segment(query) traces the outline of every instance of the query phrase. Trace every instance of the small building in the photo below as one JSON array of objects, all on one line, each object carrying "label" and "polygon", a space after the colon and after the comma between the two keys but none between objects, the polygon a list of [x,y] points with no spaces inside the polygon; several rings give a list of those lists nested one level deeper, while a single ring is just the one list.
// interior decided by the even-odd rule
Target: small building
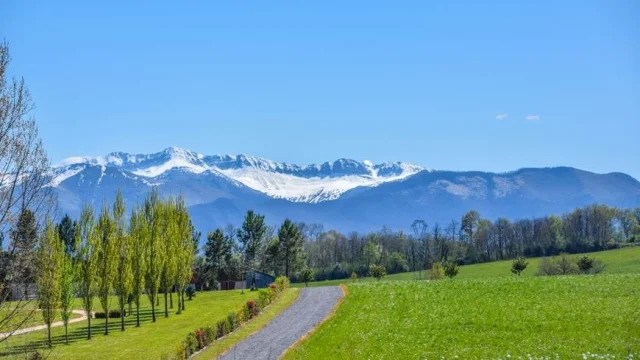
[{"label": "small building", "polygon": [[264,288],[268,287],[271,283],[275,282],[275,277],[269,274],[259,271],[251,269],[245,272],[244,279],[240,280],[234,280],[230,279],[220,282],[220,290],[247,289],[251,289],[252,287],[259,288]]}]

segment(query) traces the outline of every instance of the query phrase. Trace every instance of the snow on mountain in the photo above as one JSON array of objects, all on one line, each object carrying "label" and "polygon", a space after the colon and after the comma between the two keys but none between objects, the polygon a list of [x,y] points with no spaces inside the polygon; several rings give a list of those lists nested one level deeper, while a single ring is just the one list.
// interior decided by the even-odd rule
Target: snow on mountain
[{"label": "snow on mountain", "polygon": [[335,161],[303,166],[276,162],[266,159],[243,154],[237,155],[214,155],[208,156],[175,147],[170,147],[161,152],[152,154],[132,154],[116,152],[104,156],[90,157],[70,157],[54,167],[54,176],[49,186],[56,186],[66,179],[82,171],[84,165],[101,165],[103,174],[105,167],[114,167],[147,179],[155,179],[169,171],[175,169],[196,174],[212,171],[223,175],[248,187],[274,198],[286,199],[295,202],[304,202],[313,203],[337,199],[346,191],[362,186],[371,187],[387,182],[404,179],[424,169],[418,166],[400,162],[389,162],[376,165],[367,160],[360,162],[349,159],[339,159]]}]

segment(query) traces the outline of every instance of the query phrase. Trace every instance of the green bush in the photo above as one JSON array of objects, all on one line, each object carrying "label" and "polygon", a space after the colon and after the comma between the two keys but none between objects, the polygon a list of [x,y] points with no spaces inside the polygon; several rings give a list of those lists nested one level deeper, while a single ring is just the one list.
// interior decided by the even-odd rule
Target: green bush
[{"label": "green bush", "polygon": [[217,338],[220,338],[226,335],[230,332],[229,324],[226,319],[222,319],[224,320],[219,320],[216,325],[217,331]]},{"label": "green bush", "polygon": [[184,343],[186,355],[186,358],[190,357],[193,354],[197,351],[197,345],[198,341],[194,333],[192,332],[187,335],[187,337]]},{"label": "green bush", "polygon": [[371,265],[369,270],[372,276],[374,277],[378,280],[382,279],[386,274],[386,269],[384,266],[380,265]]},{"label": "green bush", "polygon": [[208,326],[204,329],[205,333],[205,338],[207,345],[211,344],[212,342],[216,340],[217,333],[217,329],[211,326]]},{"label": "green bush", "polygon": [[511,271],[513,274],[517,274],[519,276],[525,270],[528,265],[528,263],[524,257],[519,257],[515,259],[512,261]]},{"label": "green bush", "polygon": [[[112,310],[107,314],[109,314],[109,318],[120,318],[121,316],[121,312],[117,310]],[[94,314],[94,318],[97,319],[104,319],[105,317],[105,313],[103,312],[95,312]],[[126,310],[124,313],[126,317]]]},{"label": "green bush", "polygon": [[261,309],[265,308],[270,303],[269,298],[269,296],[267,290],[263,289],[262,288],[259,292],[257,301],[258,305]]},{"label": "green bush", "polygon": [[277,284],[278,288],[278,294],[286,289],[290,287],[290,280],[285,276],[280,276],[276,278],[275,283]]},{"label": "green bush", "polygon": [[233,313],[229,313],[227,317],[227,321],[229,329],[229,333],[230,332],[234,331],[237,327],[238,325],[237,321],[236,314],[232,312]]},{"label": "green bush", "polygon": [[444,270],[441,263],[439,262],[434,262],[432,265],[430,272],[430,280],[440,280],[445,278]]},{"label": "green bush", "polygon": [[187,358],[187,354],[185,344],[184,342],[183,342],[179,344],[176,349],[176,359],[182,360]]},{"label": "green bush", "polygon": [[444,265],[444,273],[447,277],[451,279],[457,275],[459,271],[459,269],[456,263],[454,262],[445,262]]},{"label": "green bush", "polygon": [[192,300],[192,298],[196,296],[196,289],[194,285],[192,284],[190,284],[186,286],[185,293],[188,297],[188,300]]}]

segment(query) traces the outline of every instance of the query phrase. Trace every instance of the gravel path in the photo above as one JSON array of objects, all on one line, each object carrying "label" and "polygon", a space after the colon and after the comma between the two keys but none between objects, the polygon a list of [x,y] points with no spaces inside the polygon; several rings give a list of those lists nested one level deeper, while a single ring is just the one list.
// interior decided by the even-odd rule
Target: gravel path
[{"label": "gravel path", "polygon": [[[35,326],[17,330],[13,331],[15,332],[0,333],[0,340],[10,336],[18,335],[41,330],[48,328],[46,325],[39,325]],[[74,318],[69,320],[69,324],[86,320],[87,316],[83,310],[72,310],[73,314],[81,315],[81,317]],[[61,321],[57,321],[52,323],[51,327],[63,326],[65,324]]]},{"label": "gravel path", "polygon": [[267,360],[276,359],[290,346],[307,333],[327,316],[343,295],[341,287],[333,286],[331,287],[303,288],[295,303],[275,318],[261,330],[243,341],[218,358],[224,360]]}]

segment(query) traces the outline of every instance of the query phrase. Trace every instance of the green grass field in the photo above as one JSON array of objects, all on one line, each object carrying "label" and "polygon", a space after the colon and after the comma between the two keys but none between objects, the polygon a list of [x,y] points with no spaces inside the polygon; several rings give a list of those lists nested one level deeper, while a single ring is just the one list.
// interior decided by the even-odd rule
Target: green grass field
[{"label": "green grass field", "polygon": [[[313,335],[287,354],[286,359],[505,359],[509,358],[562,359],[603,358],[625,358],[629,353],[640,356],[640,274],[602,274],[593,276],[539,277],[508,276],[483,279],[460,279],[436,281],[395,281],[367,282],[348,285],[349,294],[334,316],[322,325]],[[629,269],[626,265],[612,265],[610,271]],[[493,267],[484,268],[486,274],[496,273]]]},{"label": "green grass field", "polygon": [[[601,260],[605,263],[606,267],[604,273],[612,274],[629,273],[640,273],[640,246],[635,246],[614,250],[590,253],[588,255]],[[512,276],[510,269],[512,260],[501,261],[461,266],[456,279],[471,279],[482,278],[505,277]],[[426,278],[428,272],[424,271],[420,273],[416,272],[411,272],[388,275],[384,277],[385,281],[409,280],[422,279]],[[328,286],[352,283],[350,279],[341,279],[337,280],[312,282],[307,285],[311,286]],[[539,262],[541,258],[531,258],[527,269],[523,272],[522,276],[535,276]],[[359,279],[358,282],[362,282],[375,281],[375,278],[368,277]],[[292,285],[295,287],[304,287],[304,284],[297,283]],[[582,254],[577,254],[570,257],[577,257]]]},{"label": "green grass field", "polygon": [[[120,319],[109,319],[110,331],[109,336],[104,336],[104,319],[92,319],[93,340],[86,340],[87,324],[85,321],[69,325],[70,345],[64,345],[64,327],[59,327],[51,329],[55,347],[51,350],[45,347],[46,331],[39,331],[12,337],[0,344],[0,357],[24,359],[26,353],[37,350],[46,355],[51,359],[139,359],[159,359],[165,354],[171,358],[175,353],[177,345],[186,337],[187,333],[199,327],[211,325],[249,300],[257,297],[257,293],[248,291],[243,294],[236,290],[198,293],[194,300],[186,302],[186,310],[180,315],[175,315],[175,310],[171,311],[169,318],[164,318],[164,307],[162,299],[156,324],[151,322],[151,308],[146,297],[142,299],[141,313],[142,327],[135,328],[135,316],[127,316],[126,321],[127,327],[124,332],[120,331]],[[281,298],[286,298],[297,291],[291,288]],[[80,302],[76,301],[76,308],[80,308]],[[94,305],[100,306],[97,298]]]},{"label": "green grass field", "polygon": [[[10,321],[0,328],[0,333],[9,332],[17,329],[21,329],[34,326],[41,325],[43,324],[42,313],[38,310],[34,310],[36,303],[35,301],[28,301],[30,302],[21,304],[19,311],[14,313],[14,311],[7,308],[0,310],[0,318],[11,317]],[[71,316],[72,319],[81,317],[81,315],[73,313]],[[60,315],[57,313],[54,321],[61,321]],[[8,306],[12,306],[10,302]]]}]

